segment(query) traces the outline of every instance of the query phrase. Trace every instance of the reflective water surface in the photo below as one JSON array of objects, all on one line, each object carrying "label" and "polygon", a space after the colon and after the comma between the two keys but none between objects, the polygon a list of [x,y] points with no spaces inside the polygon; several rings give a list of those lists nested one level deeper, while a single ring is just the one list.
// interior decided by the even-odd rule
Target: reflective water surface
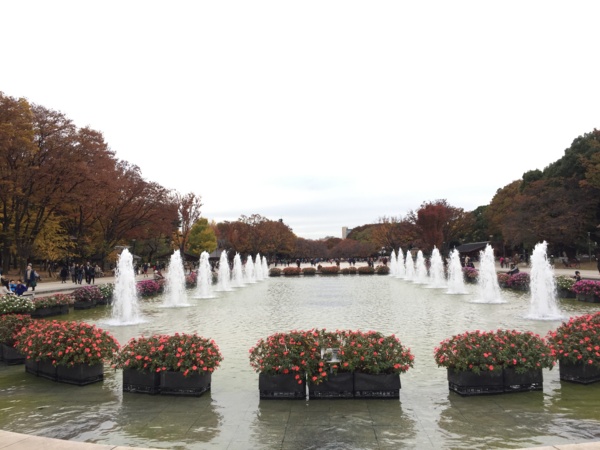
[{"label": "reflective water surface", "polygon": [[[515,448],[600,440],[600,383],[584,386],[558,381],[558,368],[544,371],[544,391],[538,392],[464,398],[448,391],[445,370],[434,365],[433,349],[441,340],[465,330],[507,328],[533,331],[543,335],[561,322],[528,320],[529,295],[503,291],[504,304],[474,303],[476,288],[468,285],[468,295],[452,295],[389,276],[318,276],[301,278],[272,278],[228,292],[220,292],[210,299],[188,299],[192,306],[185,308],[164,308],[160,297],[142,301],[143,324],[119,327],[108,325],[111,310],[103,308],[72,312],[62,320],[86,320],[112,332],[122,345],[131,337],[156,333],[193,332],[215,339],[225,357],[221,367],[213,374],[212,391],[197,399],[122,393],[120,372],[107,367],[104,382],[82,387],[59,384],[24,373],[24,366],[0,366],[0,428],[9,431],[88,442],[175,449],[236,448],[315,448]],[[258,397],[258,375],[249,368],[248,350],[261,338],[277,331],[312,328],[373,330],[396,334],[415,353],[415,367],[401,377],[400,400],[363,400],[261,401]],[[561,299],[560,308],[568,316],[598,311],[598,305]]]}]

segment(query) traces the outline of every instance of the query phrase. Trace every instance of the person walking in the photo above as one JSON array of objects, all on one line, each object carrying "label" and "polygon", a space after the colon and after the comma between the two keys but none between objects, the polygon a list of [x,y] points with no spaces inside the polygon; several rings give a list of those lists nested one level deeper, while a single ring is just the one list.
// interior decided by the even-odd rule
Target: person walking
[{"label": "person walking", "polygon": [[27,289],[31,287],[33,292],[34,291],[37,284],[38,275],[34,269],[33,269],[31,264],[28,264],[24,275],[25,284],[27,288]]}]

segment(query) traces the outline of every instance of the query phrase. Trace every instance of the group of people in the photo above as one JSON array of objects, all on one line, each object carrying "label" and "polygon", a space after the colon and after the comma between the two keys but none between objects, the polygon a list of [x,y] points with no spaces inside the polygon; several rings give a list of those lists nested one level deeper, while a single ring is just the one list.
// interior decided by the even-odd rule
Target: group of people
[{"label": "group of people", "polygon": [[89,261],[85,264],[76,264],[74,263],[69,266],[63,266],[59,275],[62,283],[67,283],[67,280],[70,276],[72,283],[81,284],[84,278],[87,284],[95,284],[95,278],[102,273],[100,267],[96,264],[94,267]]},{"label": "group of people", "polygon": [[2,294],[13,293],[19,296],[23,295],[30,287],[34,292],[38,281],[40,278],[38,273],[33,269],[31,264],[28,264],[26,270],[25,270],[23,279],[18,279],[16,283],[14,279],[7,279],[2,275],[0,275],[1,286]]}]

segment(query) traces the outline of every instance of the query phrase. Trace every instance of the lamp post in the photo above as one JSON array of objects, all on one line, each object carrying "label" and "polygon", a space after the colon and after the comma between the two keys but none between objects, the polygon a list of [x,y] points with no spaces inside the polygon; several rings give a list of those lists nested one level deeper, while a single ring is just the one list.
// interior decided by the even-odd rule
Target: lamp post
[{"label": "lamp post", "polygon": [[587,232],[588,236],[588,259],[590,263],[591,261],[591,245],[590,232]]}]

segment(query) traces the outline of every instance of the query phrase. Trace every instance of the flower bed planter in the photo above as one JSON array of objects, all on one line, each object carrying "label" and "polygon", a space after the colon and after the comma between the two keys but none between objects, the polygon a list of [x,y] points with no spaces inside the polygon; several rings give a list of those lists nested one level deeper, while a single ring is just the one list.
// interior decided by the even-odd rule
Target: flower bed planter
[{"label": "flower bed planter", "polygon": [[302,400],[306,398],[306,385],[304,381],[300,384],[299,384],[295,374],[284,374],[268,375],[260,372],[259,377],[259,395],[261,399],[295,399]]},{"label": "flower bed planter", "polygon": [[354,397],[354,374],[351,372],[340,372],[342,373],[329,374],[326,380],[325,380],[319,384],[314,384],[309,382],[308,386],[309,394],[309,399],[346,399]]},{"label": "flower bed planter", "polygon": [[572,299],[576,298],[576,294],[571,290],[570,289],[566,289],[558,288],[557,291],[557,297],[560,298],[568,299]]},{"label": "flower bed planter", "polygon": [[57,369],[50,360],[44,359],[37,361],[28,358],[25,362],[25,371],[31,374],[54,381],[58,380],[57,379]]},{"label": "flower bed planter", "polygon": [[184,377],[183,372],[164,371],[160,373],[160,394],[199,397],[211,388],[211,373],[204,374],[194,373]]},{"label": "flower bed planter", "polygon": [[39,308],[31,313],[31,317],[36,318],[40,318],[60,315],[69,314],[69,305],[54,305],[56,306],[45,307]]},{"label": "flower bed planter", "polygon": [[541,369],[537,370],[533,370],[520,374],[513,368],[505,368],[503,371],[503,378],[504,392],[508,393],[513,392],[517,392],[538,391],[543,389],[543,374]]},{"label": "flower bed planter", "polygon": [[1,349],[2,359],[9,365],[13,365],[24,364],[26,357],[16,349],[13,347],[2,342]]},{"label": "flower bed planter", "polygon": [[96,301],[96,305],[108,305],[112,304],[112,295],[111,297],[103,298],[99,300]]},{"label": "flower bed planter", "polygon": [[103,372],[104,368],[102,363],[90,364],[75,364],[72,366],[63,366],[61,365],[56,367],[56,381],[58,382],[82,386],[102,381],[103,379]]},{"label": "flower bed planter", "polygon": [[478,374],[468,371],[463,371],[457,372],[450,368],[446,370],[450,390],[455,392],[462,396],[484,395],[504,393],[503,375],[502,371],[483,371]]},{"label": "flower bed planter", "polygon": [[393,399],[399,399],[399,394],[401,386],[399,374],[371,374],[359,372],[354,372],[354,398],[370,398]]},{"label": "flower bed planter", "polygon": [[73,305],[75,310],[83,310],[90,309],[95,307],[97,302],[94,300],[90,300],[92,301],[75,301]]},{"label": "flower bed planter", "polygon": [[600,296],[593,294],[587,294],[578,293],[576,296],[577,300],[583,302],[596,303],[600,303]]},{"label": "flower bed planter", "polygon": [[158,394],[160,391],[160,373],[156,372],[151,372],[132,369],[123,369],[123,391],[125,392],[144,393],[152,395]]},{"label": "flower bed planter", "polygon": [[593,364],[574,364],[569,362],[561,361],[559,362],[560,380],[582,384],[591,384],[600,381],[600,366]]}]

